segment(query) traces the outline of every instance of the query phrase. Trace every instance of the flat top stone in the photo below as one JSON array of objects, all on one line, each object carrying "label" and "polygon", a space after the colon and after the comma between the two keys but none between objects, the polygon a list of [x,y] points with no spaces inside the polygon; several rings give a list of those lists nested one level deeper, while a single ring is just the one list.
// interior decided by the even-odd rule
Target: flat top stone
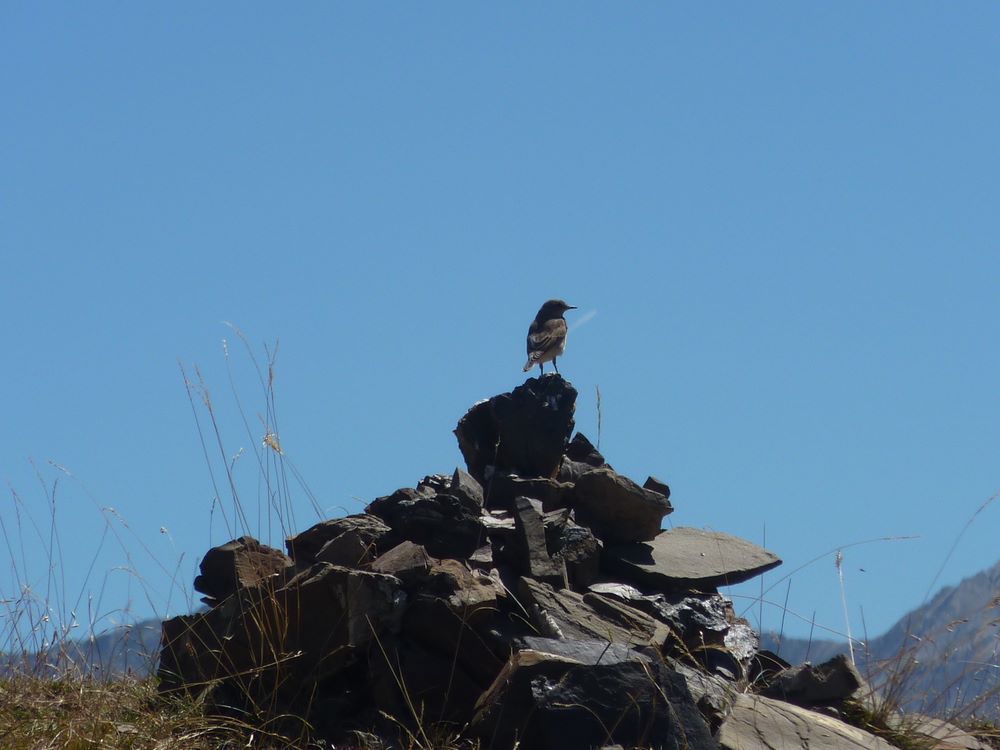
[{"label": "flat top stone", "polygon": [[730,715],[721,726],[717,738],[723,750],[834,750],[893,750],[893,746],[872,734],[836,719],[783,702],[755,695],[738,694]]},{"label": "flat top stone", "polygon": [[684,527],[679,527],[661,532],[652,541],[613,545],[606,550],[606,559],[610,567],[642,584],[670,589],[685,586],[715,587],[743,582],[778,565],[782,562],[776,555],[750,542],[725,533]]}]

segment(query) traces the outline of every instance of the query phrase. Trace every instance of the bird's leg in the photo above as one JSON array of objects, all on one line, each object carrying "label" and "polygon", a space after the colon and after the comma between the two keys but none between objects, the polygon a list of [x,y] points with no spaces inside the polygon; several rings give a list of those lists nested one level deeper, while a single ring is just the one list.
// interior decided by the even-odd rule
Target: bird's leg
[{"label": "bird's leg", "polygon": [[556,362],[556,358],[553,358],[552,363],[556,373],[559,374],[558,368]]},{"label": "bird's leg", "polygon": [[540,362],[539,364],[540,370],[540,375],[544,375],[544,363]]}]

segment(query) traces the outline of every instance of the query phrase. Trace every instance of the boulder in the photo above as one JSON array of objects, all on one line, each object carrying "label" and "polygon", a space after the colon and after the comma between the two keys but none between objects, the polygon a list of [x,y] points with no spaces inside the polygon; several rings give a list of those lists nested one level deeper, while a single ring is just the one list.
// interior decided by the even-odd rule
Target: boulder
[{"label": "boulder", "polygon": [[546,536],[541,514],[527,497],[518,497],[515,501],[514,514],[516,537],[515,545],[520,569],[523,574],[559,589],[567,587],[567,575],[565,563],[561,559],[556,560],[549,556],[546,544]]},{"label": "boulder", "polygon": [[436,492],[426,483],[419,489],[403,488],[390,495],[378,498],[366,508],[366,512],[379,517],[390,527],[399,539],[406,540],[425,546],[431,556],[441,558],[450,557],[463,558],[473,553],[485,539],[483,528],[479,520],[480,510],[474,503],[451,494]]},{"label": "boulder", "polygon": [[517,747],[521,750],[578,750],[619,745],[657,750],[714,750],[717,746],[698,711],[682,678],[660,663],[629,660],[590,665],[565,656],[531,650],[514,653],[490,688],[479,698],[471,729],[487,747],[503,748]]},{"label": "boulder", "polygon": [[750,579],[781,564],[781,560],[772,553],[747,541],[727,534],[690,528],[680,527],[661,532],[649,542],[610,545],[605,548],[602,562],[606,570],[619,575],[645,589],[662,592],[694,591],[710,591],[719,586],[736,584]]},{"label": "boulder", "polygon": [[662,494],[641,487],[631,480],[606,467],[589,470],[577,479],[569,498],[571,505],[575,508],[577,521],[591,529],[597,537],[608,543],[619,543],[652,540],[659,534],[663,517],[673,511],[672,506]]},{"label": "boulder", "polygon": [[574,415],[577,392],[570,383],[556,373],[536,378],[531,378],[511,392],[498,395],[473,406],[458,422],[455,433],[469,473],[485,487],[494,472],[501,471],[528,477],[554,477],[558,471],[565,447],[574,426]]},{"label": "boulder", "polygon": [[853,695],[863,685],[863,680],[859,672],[843,653],[821,664],[814,666],[808,663],[789,668],[775,675],[760,694],[806,707],[822,705],[836,704]]},{"label": "boulder", "polygon": [[215,606],[238,589],[255,586],[265,579],[285,572],[293,562],[279,550],[264,545],[252,537],[244,536],[209,550],[200,563],[200,574],[194,579],[194,588],[205,595],[203,601],[211,606]]},{"label": "boulder", "polygon": [[319,552],[329,543],[346,535],[344,540],[327,551],[331,558],[342,558],[326,560],[332,564],[350,565],[354,563],[342,562],[344,558],[348,559],[359,549],[364,551],[364,555],[372,559],[380,552],[396,543],[391,537],[391,529],[378,517],[368,514],[356,514],[337,519],[325,520],[294,536],[288,538],[285,543],[289,554],[299,567],[306,567],[318,561]]},{"label": "boulder", "polygon": [[784,750],[893,750],[893,746],[872,734],[834,718],[787,703],[752,694],[737,694],[731,712],[722,724],[716,736],[723,750],[773,750],[778,747]]}]

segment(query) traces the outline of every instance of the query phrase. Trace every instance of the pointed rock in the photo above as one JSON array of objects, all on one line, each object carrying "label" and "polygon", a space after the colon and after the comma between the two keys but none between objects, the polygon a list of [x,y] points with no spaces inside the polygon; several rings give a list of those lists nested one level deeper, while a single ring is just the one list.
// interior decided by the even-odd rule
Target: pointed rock
[{"label": "pointed rock", "polygon": [[781,564],[781,560],[771,552],[739,538],[723,533],[683,527],[679,527],[659,533],[652,541],[607,546],[604,553],[603,563],[607,570],[617,573],[642,588],[662,592],[670,592],[688,590],[709,591],[719,586],[736,584],[754,577]]},{"label": "pointed rock", "polygon": [[549,556],[546,545],[546,537],[541,514],[527,497],[518,497],[515,501],[514,516],[517,539],[516,545],[521,571],[532,578],[549,584],[558,589],[567,587],[566,566],[562,560],[555,560]]}]

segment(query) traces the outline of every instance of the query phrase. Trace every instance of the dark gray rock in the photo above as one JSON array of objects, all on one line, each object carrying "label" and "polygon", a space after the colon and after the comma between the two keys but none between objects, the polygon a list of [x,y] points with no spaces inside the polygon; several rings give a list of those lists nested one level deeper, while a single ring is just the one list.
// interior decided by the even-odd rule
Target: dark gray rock
[{"label": "dark gray rock", "polygon": [[400,579],[406,587],[410,587],[426,579],[429,574],[434,561],[423,546],[410,541],[404,541],[386,552],[372,562],[371,569],[375,572],[392,575]]},{"label": "dark gray rock", "polygon": [[362,536],[354,531],[348,531],[327,542],[316,555],[316,561],[354,568],[366,565],[372,561],[376,555],[374,544],[366,544]]},{"label": "dark gray rock", "polygon": [[789,668],[774,676],[766,687],[759,692],[763,695],[807,707],[839,703],[853,695],[863,684],[862,678],[855,666],[851,664],[846,655],[841,654],[822,664],[814,666],[808,663]]},{"label": "dark gray rock", "polygon": [[617,744],[654,750],[715,750],[717,746],[696,707],[682,677],[656,662],[624,661],[616,663],[591,665],[581,664],[572,659],[536,651],[524,650],[514,654],[492,685],[479,699],[471,730],[483,740],[484,747],[503,748],[517,747],[521,750],[580,750]]},{"label": "dark gray rock", "polygon": [[572,489],[571,485],[566,484],[547,478],[520,477],[512,474],[496,473],[487,485],[488,489],[486,504],[488,508],[512,509],[514,500],[517,496],[526,496],[541,501],[544,509],[549,510],[565,507],[564,497]]},{"label": "dark gray rock", "polygon": [[482,507],[484,503],[484,495],[482,485],[473,477],[465,471],[460,468],[456,468],[449,487],[449,493],[463,500],[467,503]]},{"label": "dark gray rock", "polygon": [[730,585],[745,581],[781,564],[781,560],[772,553],[749,542],[727,534],[690,528],[679,527],[662,532],[649,542],[610,545],[605,548],[602,561],[606,570],[649,590],[671,592],[692,590],[710,591],[721,585]]},{"label": "dark gray rock", "polygon": [[574,483],[581,475],[594,468],[602,467],[607,465],[604,458],[583,434],[577,433],[567,446],[565,454],[557,477],[560,482]]},{"label": "dark gray rock", "polygon": [[527,497],[517,497],[515,501],[514,513],[519,567],[524,574],[532,578],[549,584],[555,588],[565,588],[567,583],[565,563],[561,560],[554,560],[547,551],[546,537],[541,514]]},{"label": "dark gray rock", "polygon": [[607,465],[604,457],[589,440],[586,436],[578,432],[569,443],[566,447],[565,454],[568,459],[587,465],[593,468],[599,468]]},{"label": "dark gray rock", "polygon": [[207,552],[200,564],[200,574],[195,579],[193,588],[206,595],[202,600],[213,607],[238,589],[255,586],[265,579],[285,572],[293,562],[280,551],[262,544],[252,537],[244,536],[219,546],[214,547]]},{"label": "dark gray rock", "polygon": [[600,572],[601,544],[589,529],[578,525],[573,521],[568,510],[562,510],[544,514],[547,547],[554,560],[562,560],[565,565],[569,586],[576,591],[583,591],[596,580]]},{"label": "dark gray rock", "polygon": [[644,488],[657,492],[665,497],[669,499],[671,493],[668,485],[657,478],[649,475],[643,485]]},{"label": "dark gray rock", "polygon": [[493,473],[497,471],[516,474],[525,477],[554,477],[558,471],[564,450],[574,426],[576,391],[570,383],[557,374],[535,378],[530,378],[521,386],[475,405],[459,421],[455,433],[469,472],[486,488]]},{"label": "dark gray rock", "polygon": [[[343,550],[365,549],[371,558],[395,544],[396,540],[392,539],[391,530],[380,518],[369,514],[357,514],[341,518],[322,521],[302,532],[287,539],[285,544],[289,554],[299,567],[306,567],[318,561],[317,557],[321,549],[329,543],[345,534],[350,535],[349,539],[344,540]],[[335,548],[331,548],[331,555]]]},{"label": "dark gray rock", "polygon": [[518,584],[518,595],[522,605],[540,634],[547,637],[578,639],[596,639],[635,646],[652,645],[661,646],[669,637],[669,628],[653,618],[627,605],[613,602],[594,595],[583,595],[567,590],[556,590],[545,584],[522,577]]},{"label": "dark gray rock", "polygon": [[479,519],[479,508],[472,503],[450,494],[435,492],[426,482],[422,488],[415,489],[403,488],[388,496],[378,498],[366,508],[366,512],[379,517],[390,527],[399,539],[412,541],[425,547],[431,556],[441,558],[447,557],[464,558],[471,554],[485,541],[485,534]]},{"label": "dark gray rock", "polygon": [[480,683],[467,672],[461,661],[455,659],[454,653],[438,651],[412,639],[387,638],[370,658],[368,680],[374,705],[410,731],[418,732],[419,728],[444,722],[460,726],[466,723],[473,711],[476,699],[490,683]]},{"label": "dark gray rock", "polygon": [[673,511],[668,499],[659,493],[641,487],[626,477],[619,475],[609,468],[604,467],[591,470],[577,479],[569,499],[576,512],[577,522],[590,528],[597,537],[608,543],[636,542],[654,539],[660,531],[663,517]]}]

